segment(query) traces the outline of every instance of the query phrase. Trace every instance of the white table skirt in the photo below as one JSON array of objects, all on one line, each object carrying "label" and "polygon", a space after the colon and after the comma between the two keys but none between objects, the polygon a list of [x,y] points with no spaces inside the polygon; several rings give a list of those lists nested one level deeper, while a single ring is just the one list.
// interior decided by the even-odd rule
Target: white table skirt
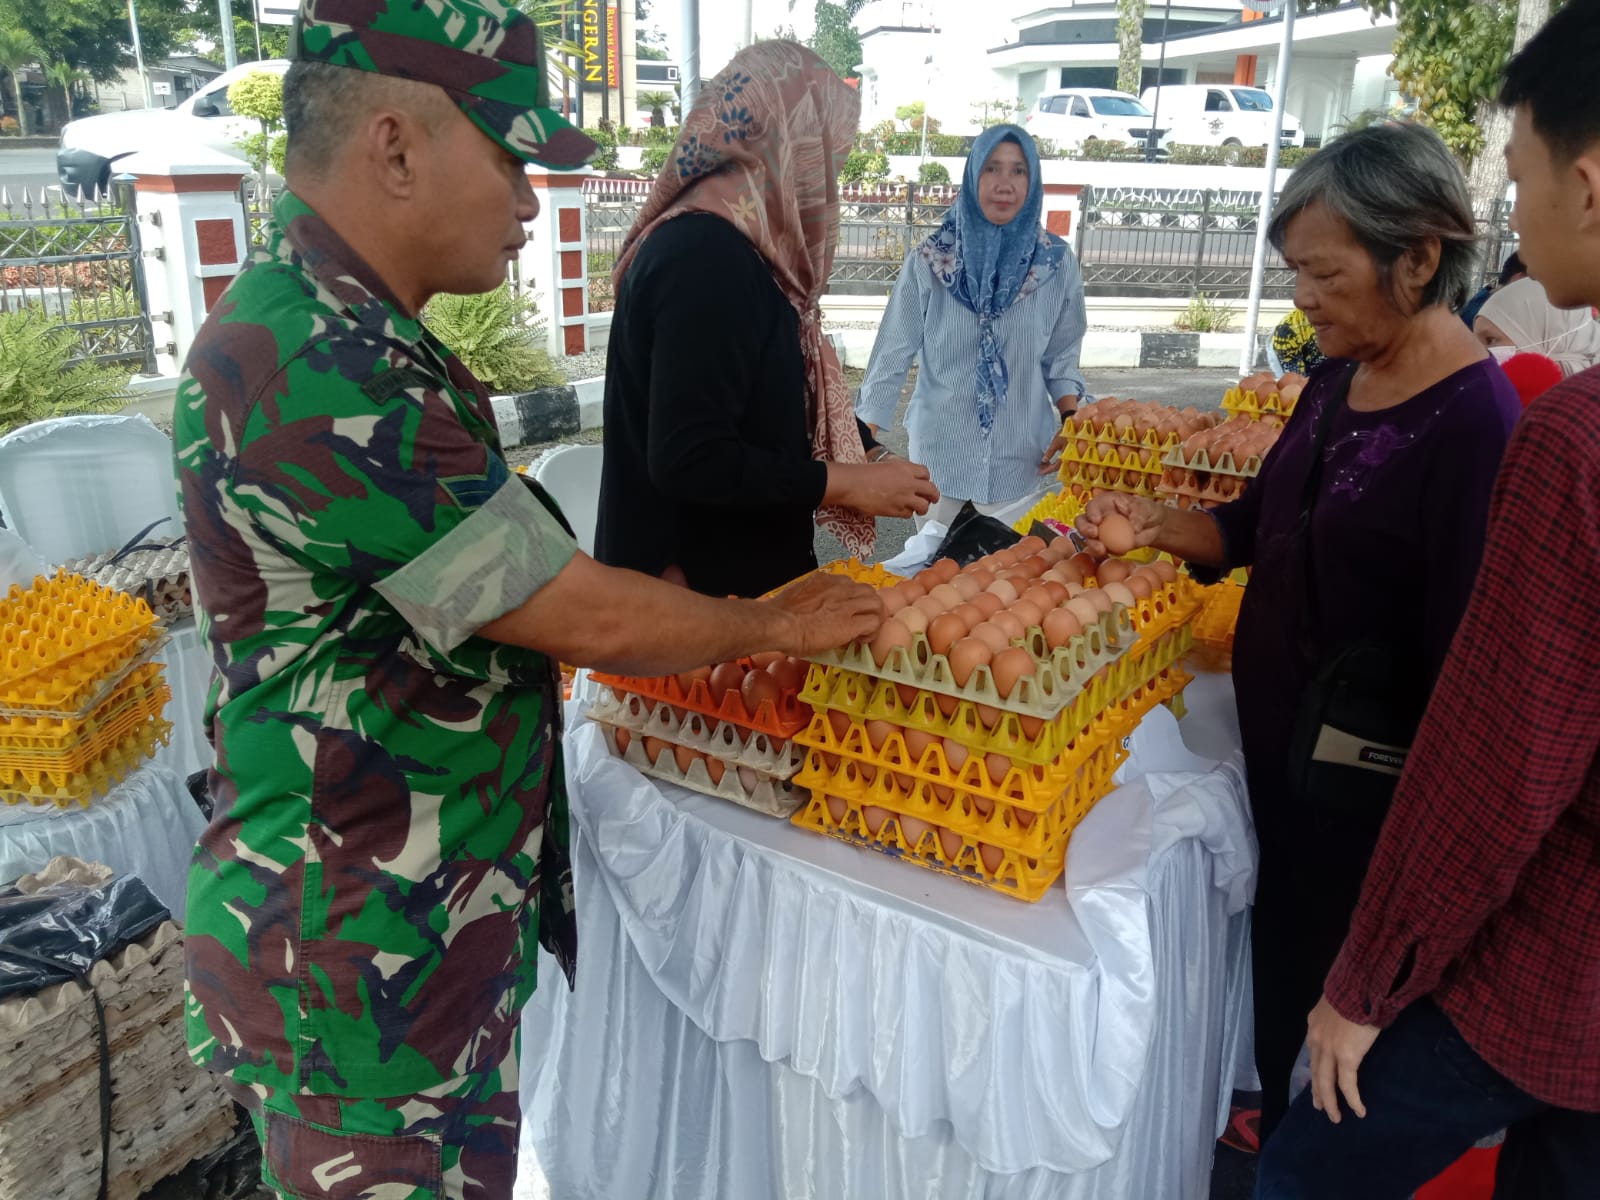
[{"label": "white table skirt", "polygon": [[87,808],[51,809],[0,806],[0,883],[42,868],[51,858],[65,853],[140,877],[180,922],[183,918],[188,872],[194,846],[205,822],[182,780],[172,769],[150,762]]},{"label": "white table skirt", "polygon": [[[596,727],[579,722],[569,736],[580,931],[579,990],[570,998],[548,959],[524,1023],[524,1133],[558,1198],[759,1198],[1180,1197],[1205,1195],[1213,1144],[1248,1052],[1248,906],[1255,857],[1239,763],[1199,760],[1183,748],[1170,715],[1159,709],[1135,735],[1129,782],[1097,807],[1074,836],[1064,885],[1030,906],[647,779],[607,755]],[[1226,681],[1204,679],[1191,700],[1228,710],[1224,718],[1198,722],[1214,756],[1237,745]]]}]

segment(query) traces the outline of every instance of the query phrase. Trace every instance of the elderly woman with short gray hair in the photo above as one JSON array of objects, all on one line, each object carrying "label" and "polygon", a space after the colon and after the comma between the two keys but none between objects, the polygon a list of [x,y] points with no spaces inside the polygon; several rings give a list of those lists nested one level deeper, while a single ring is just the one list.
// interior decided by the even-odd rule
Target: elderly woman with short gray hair
[{"label": "elderly woman with short gray hair", "polygon": [[1275,450],[1241,498],[1212,512],[1182,511],[1124,495],[1093,500],[1080,522],[1081,533],[1098,541],[1101,521],[1114,512],[1129,520],[1136,544],[1164,549],[1203,569],[1253,568],[1235,639],[1232,670],[1261,861],[1253,924],[1257,1064],[1263,1084],[1262,1136],[1268,1136],[1288,1106],[1291,1076],[1311,1011],[1342,941],[1387,807],[1386,798],[1320,797],[1307,787],[1305,743],[1306,707],[1324,694],[1330,670],[1350,648],[1374,646],[1397,673],[1397,690],[1426,700],[1463,611],[1477,570],[1492,483],[1520,403],[1506,376],[1453,312],[1470,291],[1475,261],[1475,226],[1462,173],[1436,134],[1418,125],[1383,125],[1346,134],[1296,168],[1276,207],[1268,236],[1296,273],[1295,304],[1307,317],[1328,360],[1316,367]]}]

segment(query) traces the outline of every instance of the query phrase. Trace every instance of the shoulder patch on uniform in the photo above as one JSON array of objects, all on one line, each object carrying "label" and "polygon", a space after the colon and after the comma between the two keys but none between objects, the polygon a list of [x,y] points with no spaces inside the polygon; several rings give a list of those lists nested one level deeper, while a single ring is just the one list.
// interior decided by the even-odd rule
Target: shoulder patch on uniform
[{"label": "shoulder patch on uniform", "polygon": [[364,394],[375,403],[385,403],[401,392],[414,387],[429,387],[438,389],[442,387],[441,381],[430,375],[414,368],[401,366],[390,368],[372,377],[361,388]]}]

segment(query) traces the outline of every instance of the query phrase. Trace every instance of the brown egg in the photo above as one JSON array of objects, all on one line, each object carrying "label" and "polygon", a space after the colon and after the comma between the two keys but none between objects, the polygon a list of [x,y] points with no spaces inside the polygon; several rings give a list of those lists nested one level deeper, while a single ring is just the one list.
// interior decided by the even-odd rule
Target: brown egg
[{"label": "brown egg", "polygon": [[1036,554],[1022,561],[1017,565],[1027,579],[1036,579],[1052,567],[1053,563],[1045,558],[1042,554]]},{"label": "brown egg", "polygon": [[911,766],[920,766],[929,747],[941,739],[933,735],[920,730],[907,728],[903,731]]},{"label": "brown egg", "polygon": [[1135,595],[1125,583],[1108,583],[1102,589],[1106,596],[1113,602],[1131,608],[1135,602]]},{"label": "brown egg", "polygon": [[995,614],[990,618],[988,623],[996,626],[1007,636],[1008,642],[1023,638],[1026,634],[1027,628],[1016,614],[1008,609]]},{"label": "brown egg", "polygon": [[976,604],[969,602],[958,606],[952,610],[953,614],[961,619],[969,630],[984,622],[988,615],[983,608]]},{"label": "brown egg", "polygon": [[1009,612],[1022,622],[1025,630],[1039,625],[1043,618],[1044,610],[1037,605],[1027,600],[1020,599],[1009,607]]},{"label": "brown egg", "polygon": [[1025,736],[1031,739],[1038,739],[1044,727],[1044,721],[1039,718],[1023,715],[1019,715],[1018,720]]},{"label": "brown egg", "polygon": [[1173,563],[1164,559],[1158,559],[1149,565],[1159,576],[1163,582],[1171,583],[1177,580],[1177,572]]},{"label": "brown egg", "polygon": [[804,687],[809,669],[809,664],[800,659],[785,657],[769,666],[768,671],[778,683],[781,689],[786,692],[797,692]]},{"label": "brown egg", "polygon": [[1068,608],[1057,608],[1046,614],[1042,627],[1047,642],[1053,649],[1065,646],[1082,633],[1082,625],[1080,619]]},{"label": "brown egg", "polygon": [[920,693],[918,688],[906,684],[895,684],[896,694],[902,707],[909,711],[915,707]]},{"label": "brown egg", "polygon": [[672,748],[671,744],[660,738],[648,736],[643,739],[644,752],[648,761],[653,765],[658,765],[663,756],[668,755]]},{"label": "brown egg", "polygon": [[625,756],[633,738],[632,732],[624,728],[619,727],[614,730],[617,756],[621,757]]},{"label": "brown egg", "polygon": [[969,601],[975,596],[982,591],[985,585],[980,584],[972,575],[962,574],[951,580],[949,586],[959,592],[963,600]]},{"label": "brown egg", "polygon": [[1131,564],[1119,559],[1112,558],[1101,563],[1095,579],[1102,587],[1109,583],[1120,583],[1132,574],[1133,568]]},{"label": "brown egg", "polygon": [[[936,617],[947,611],[950,606],[945,604],[931,593],[929,595],[914,602],[912,607],[921,612],[930,622]],[[958,597],[956,602],[960,602]]]},{"label": "brown egg", "polygon": [[953,864],[957,861],[964,847],[964,840],[960,835],[948,829],[941,828],[938,835],[941,848],[947,860]]},{"label": "brown egg", "polygon": [[996,576],[993,569],[978,565],[968,568],[965,576],[978,585],[980,592],[993,583]]},{"label": "brown egg", "polygon": [[842,825],[848,810],[847,802],[838,796],[829,795],[825,797],[825,804],[831,818],[836,825]]},{"label": "brown egg", "polygon": [[932,825],[917,818],[899,814],[897,818],[903,839],[909,848],[914,849],[920,844],[925,835],[933,829]]},{"label": "brown egg", "polygon": [[986,593],[998,596],[1004,605],[1009,605],[1019,598],[1018,590],[1009,580],[998,579],[986,589]]},{"label": "brown egg", "polygon": [[896,618],[913,634],[926,632],[929,622],[929,618],[921,609],[914,606],[910,606],[900,611]]},{"label": "brown egg", "polygon": [[982,842],[979,846],[979,854],[985,868],[990,874],[997,874],[1004,862],[1004,851],[994,845]]},{"label": "brown egg", "polygon": [[689,747],[681,746],[674,746],[674,757],[679,770],[687,776],[690,768],[695,761],[703,761],[705,756]]},{"label": "brown egg", "polygon": [[1025,831],[1029,829],[1036,820],[1036,814],[1028,812],[1019,808],[1013,808],[1012,813],[1013,817],[1020,828]]},{"label": "brown egg", "polygon": [[1100,613],[1099,609],[1087,599],[1087,592],[1071,599],[1063,606],[1063,610],[1075,617],[1085,629],[1098,624]]},{"label": "brown egg", "polygon": [[726,769],[726,764],[721,760],[707,755],[705,761],[706,769],[714,785],[721,785]]},{"label": "brown egg", "polygon": [[970,631],[968,626],[961,618],[950,612],[945,612],[930,620],[927,635],[930,649],[936,654],[948,654],[951,646],[957,641],[967,636]]},{"label": "brown egg", "polygon": [[1018,687],[1018,682],[1025,676],[1032,677],[1037,665],[1031,654],[1021,647],[1012,647],[995,655],[991,668],[997,690],[1003,699],[1013,699]]},{"label": "brown egg", "polygon": [[685,693],[689,692],[694,682],[709,680],[712,670],[711,666],[697,667],[690,671],[679,673],[676,678],[679,685]]},{"label": "brown egg", "polygon": [[1075,557],[1062,562],[1052,571],[1052,576],[1063,584],[1081,583],[1084,578],[1081,567],[1075,560]]},{"label": "brown egg", "polygon": [[827,709],[826,718],[835,742],[842,742],[849,730],[852,723],[848,714],[836,709]]},{"label": "brown egg", "polygon": [[941,576],[930,568],[926,568],[912,576],[912,581],[922,587],[926,593],[931,593],[932,589],[944,582]]},{"label": "brown egg", "polygon": [[876,836],[889,816],[889,810],[874,805],[863,805],[861,809],[861,816],[869,833]]},{"label": "brown egg", "polygon": [[927,588],[913,579],[904,581],[897,585],[897,589],[905,598],[907,604],[913,604],[917,600],[923,598],[927,593]]},{"label": "brown egg", "polygon": [[1136,543],[1134,526],[1128,518],[1119,513],[1109,513],[1102,518],[1098,527],[1099,539],[1106,549],[1115,555],[1127,554],[1135,548]]},{"label": "brown egg", "polygon": [[1103,589],[1087,589],[1081,598],[1093,605],[1097,612],[1104,614],[1112,611],[1114,605]]},{"label": "brown egg", "polygon": [[977,667],[989,664],[995,653],[984,638],[969,636],[957,641],[948,652],[952,679],[957,685],[963,687],[967,685]]},{"label": "brown egg", "polygon": [[717,665],[711,672],[708,683],[712,703],[718,707],[729,690],[737,691],[741,687],[746,675],[746,668],[738,662],[728,662]]},{"label": "brown egg", "polygon": [[1010,757],[997,753],[989,753],[985,759],[985,769],[993,785],[997,788],[1001,786],[1013,767]]},{"label": "brown egg", "polygon": [[874,750],[881,750],[886,740],[894,731],[896,727],[889,722],[879,719],[873,719],[865,722],[865,731],[868,742]]},{"label": "brown egg", "polygon": [[981,593],[973,599],[972,604],[981,611],[985,620],[990,618],[1005,607],[1004,602],[998,594],[986,591]]},{"label": "brown egg", "polygon": [[1036,535],[1026,535],[1016,545],[1016,549],[1027,555],[1036,554],[1046,548],[1046,544],[1044,540]]},{"label": "brown egg", "polygon": [[955,578],[961,569],[959,564],[954,560],[949,558],[942,558],[933,563],[929,569],[937,574],[941,581],[947,583]]},{"label": "brown egg", "polygon": [[886,616],[892,616],[910,603],[899,587],[891,586],[880,590],[878,594]]},{"label": "brown egg", "polygon": [[741,686],[740,693],[744,706],[752,719],[757,718],[762,704],[769,704],[776,707],[782,698],[782,688],[772,676],[765,672],[752,671],[746,675]]},{"label": "brown egg", "polygon": [[943,583],[932,589],[929,594],[929,599],[938,601],[946,611],[950,610],[965,602],[968,598],[950,583]]},{"label": "brown egg", "polygon": [[1081,595],[1087,588],[1082,583],[1072,583],[1067,585],[1068,599]]},{"label": "brown egg", "polygon": [[1020,599],[1025,602],[1040,610],[1042,614],[1055,607],[1058,602],[1054,595],[1046,586],[1040,584],[1029,588]]},{"label": "brown egg", "polygon": [[1148,599],[1153,592],[1154,586],[1149,576],[1142,573],[1137,572],[1127,578],[1124,584],[1137,600]]},{"label": "brown egg", "polygon": [[958,776],[970,757],[969,752],[965,746],[955,740],[946,738],[940,744],[952,776]]},{"label": "brown egg", "polygon": [[953,716],[960,701],[956,698],[939,692],[935,697],[935,703],[942,714],[948,718]]},{"label": "brown egg", "polygon": [[1081,582],[1086,581],[1094,576],[1095,570],[1098,565],[1092,556],[1084,552],[1079,552],[1069,559],[1067,565],[1070,572],[1075,566],[1077,579]]},{"label": "brown egg", "polygon": [[974,627],[971,634],[972,638],[982,641],[988,648],[991,654],[997,653],[1009,647],[1011,643],[1010,637],[997,625],[992,622],[984,622]]},{"label": "brown egg", "polygon": [[875,663],[881,666],[886,665],[893,650],[898,647],[903,647],[909,650],[912,644],[912,633],[902,618],[892,617],[884,621],[871,641],[869,649]]}]

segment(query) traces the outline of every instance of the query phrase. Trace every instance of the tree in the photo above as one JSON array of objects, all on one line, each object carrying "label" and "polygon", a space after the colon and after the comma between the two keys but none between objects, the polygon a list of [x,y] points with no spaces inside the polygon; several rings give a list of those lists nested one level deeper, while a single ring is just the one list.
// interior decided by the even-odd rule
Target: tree
[{"label": "tree", "polygon": [[[911,132],[921,133],[924,124],[926,109],[925,102],[919,100],[906,105],[899,106],[895,111],[895,119],[906,123]],[[940,120],[933,118],[926,118],[929,136],[937,134],[940,128]]]},{"label": "tree", "polygon": [[847,16],[853,20],[867,4],[872,2],[872,0],[843,0],[842,6]]},{"label": "tree", "polygon": [[1024,106],[1016,99],[999,98],[990,100],[975,102],[971,106],[976,124],[985,129],[997,125],[1011,122],[1024,111]]},{"label": "tree", "polygon": [[261,130],[240,140],[239,145],[256,169],[260,186],[265,190],[265,174],[269,164],[280,176],[284,170],[287,137],[283,130],[283,76],[271,71],[252,71],[231,84],[227,92],[229,105],[236,115],[257,120]]},{"label": "tree", "polygon": [[[1469,177],[1469,184],[1476,210],[1489,219],[1494,217],[1494,203],[1504,199],[1509,180],[1503,151],[1510,137],[1512,119],[1510,112],[1490,97],[1479,101],[1477,126],[1481,131],[1483,145],[1473,161]],[[1518,52],[1548,20],[1551,14],[1551,0],[1519,0],[1511,52]]]},{"label": "tree", "polygon": [[666,123],[664,110],[669,106],[674,104],[675,97],[673,93],[656,91],[640,93],[636,96],[636,102],[641,110],[649,110],[651,127],[664,127]]},{"label": "tree", "polygon": [[28,133],[27,113],[22,100],[20,72],[23,67],[39,60],[38,48],[29,34],[15,27],[0,27],[0,67],[4,67],[10,75],[16,102],[20,132],[25,137]]},{"label": "tree", "polygon": [[1119,47],[1117,90],[1137,96],[1141,91],[1144,19],[1148,0],[1117,0],[1117,27]]},{"label": "tree", "polygon": [[[113,81],[132,60],[127,0],[0,0],[0,26],[15,27],[32,37],[42,61],[67,62],[86,71],[93,80],[103,83]],[[183,30],[195,27],[198,14],[190,11],[190,0],[139,0],[138,10],[141,39],[145,55],[150,61],[165,56],[183,44]]]},{"label": "tree", "polygon": [[840,77],[854,77],[862,56],[860,39],[843,5],[826,0],[815,0],[816,32],[808,44]]},{"label": "tree", "polygon": [[90,82],[90,78],[86,72],[65,61],[58,61],[51,64],[44,72],[48,82],[60,90],[64,103],[67,120],[71,120],[75,114],[75,99],[78,88],[85,83]]}]

